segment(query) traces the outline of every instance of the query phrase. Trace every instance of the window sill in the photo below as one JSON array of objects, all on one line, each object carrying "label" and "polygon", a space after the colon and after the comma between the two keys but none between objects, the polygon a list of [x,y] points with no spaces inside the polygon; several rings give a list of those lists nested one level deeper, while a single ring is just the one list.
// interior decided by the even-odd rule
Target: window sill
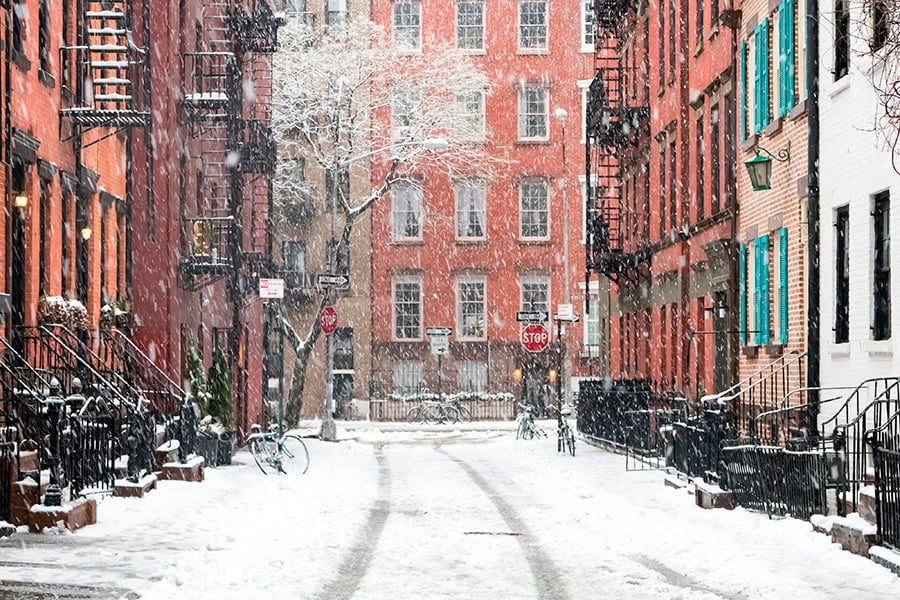
[{"label": "window sill", "polygon": [[516,140],[516,144],[523,145],[549,145],[550,143],[549,137],[545,139],[529,138],[520,138]]},{"label": "window sill", "polygon": [[421,238],[394,238],[390,241],[392,245],[405,246],[409,246],[424,245],[424,240]]},{"label": "window sill", "polygon": [[527,238],[521,238],[521,237],[517,240],[520,245],[531,245],[535,246],[546,245],[550,245],[551,241],[549,238],[545,239]]},{"label": "window sill", "polygon": [[12,53],[12,61],[20,70],[25,71],[29,71],[31,67],[31,63],[30,62],[23,53],[14,51]]},{"label": "window sill", "polygon": [[550,53],[549,48],[520,48],[516,51],[518,55],[549,55]]},{"label": "window sill", "polygon": [[741,352],[744,356],[750,358],[754,358],[758,357],[759,351],[759,346],[752,346],[748,345],[742,347]]},{"label": "window sill", "polygon": [[863,343],[863,348],[865,352],[871,356],[882,356],[889,357],[893,355],[893,341],[889,339],[887,340],[870,340]]},{"label": "window sill", "polygon": [[840,79],[834,82],[830,89],[828,91],[828,97],[832,99],[839,95],[850,87],[850,77],[849,73]]},{"label": "window sill", "polygon": [[792,108],[788,113],[788,118],[793,121],[798,119],[806,115],[807,111],[807,100],[803,99]]},{"label": "window sill", "polygon": [[583,44],[580,49],[580,52],[585,53],[593,54],[595,52],[595,48],[593,45],[589,45]]},{"label": "window sill", "polygon": [[775,117],[761,132],[763,136],[768,138],[773,136],[781,131],[782,117]]},{"label": "window sill", "polygon": [[776,357],[784,355],[784,346],[781,344],[769,344],[764,346],[766,355],[772,357]]},{"label": "window sill", "polygon": [[470,56],[486,56],[487,54],[486,49],[472,49],[456,48],[461,53]]},{"label": "window sill", "polygon": [[45,86],[51,89],[55,88],[55,78],[48,72],[42,69],[38,69],[38,78],[41,83]]},{"label": "window sill", "polygon": [[483,246],[488,244],[488,240],[485,238],[458,238],[454,241],[457,245],[466,246]]},{"label": "window sill", "polygon": [[850,357],[850,346],[849,342],[844,342],[842,343],[832,343],[827,346],[827,352],[830,356],[838,358],[843,357]]},{"label": "window sill", "polygon": [[741,151],[748,152],[755,149],[758,140],[757,138],[757,134],[754,133],[746,138],[741,144]]}]

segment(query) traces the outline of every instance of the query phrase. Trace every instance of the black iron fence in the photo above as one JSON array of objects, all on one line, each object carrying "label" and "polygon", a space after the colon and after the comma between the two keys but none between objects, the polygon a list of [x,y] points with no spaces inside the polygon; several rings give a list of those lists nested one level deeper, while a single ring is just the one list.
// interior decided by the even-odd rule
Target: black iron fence
[{"label": "black iron fence", "polygon": [[409,410],[420,403],[427,401],[451,401],[458,400],[459,404],[467,408],[473,421],[512,420],[516,418],[516,400],[512,394],[493,394],[489,395],[467,394],[454,395],[438,394],[420,394],[406,398],[398,398],[372,399],[369,404],[369,417],[371,421],[394,422],[406,421]]},{"label": "black iron fence", "polygon": [[13,482],[17,479],[18,460],[17,451],[17,445],[13,440],[16,434],[15,427],[3,427],[0,431],[0,521],[9,521],[10,516],[12,489]]}]

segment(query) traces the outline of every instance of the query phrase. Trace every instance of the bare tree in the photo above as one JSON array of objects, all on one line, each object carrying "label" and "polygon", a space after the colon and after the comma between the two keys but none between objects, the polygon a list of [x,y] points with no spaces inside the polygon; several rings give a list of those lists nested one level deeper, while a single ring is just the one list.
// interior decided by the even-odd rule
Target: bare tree
[{"label": "bare tree", "polygon": [[[483,103],[489,88],[488,78],[474,62],[451,46],[431,46],[416,54],[399,50],[385,33],[369,21],[355,21],[339,35],[316,36],[312,30],[297,24],[284,26],[279,33],[280,47],[273,60],[273,129],[278,146],[279,168],[274,184],[277,203],[290,203],[300,195],[319,196],[332,193],[342,221],[339,239],[331,256],[341,256],[349,247],[352,228],[357,219],[389,192],[393,184],[413,172],[438,171],[462,177],[469,175],[487,176],[492,162],[484,150]],[[321,331],[318,318],[303,326],[282,320],[284,329],[296,355],[285,411],[286,422],[294,425],[299,418],[308,359]],[[302,157],[306,165],[319,165],[332,189],[314,189],[292,174],[291,162]],[[340,182],[371,171],[371,189],[359,198],[351,198]],[[334,299],[323,293],[318,312]]]}]

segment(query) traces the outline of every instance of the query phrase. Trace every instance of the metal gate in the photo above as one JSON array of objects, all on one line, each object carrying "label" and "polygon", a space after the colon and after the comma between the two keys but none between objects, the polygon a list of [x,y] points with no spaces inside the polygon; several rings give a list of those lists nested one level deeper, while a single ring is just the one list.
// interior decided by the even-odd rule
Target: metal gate
[{"label": "metal gate", "polygon": [[895,550],[900,550],[900,452],[875,445],[873,451],[875,469],[876,509],[878,530],[883,544]]}]

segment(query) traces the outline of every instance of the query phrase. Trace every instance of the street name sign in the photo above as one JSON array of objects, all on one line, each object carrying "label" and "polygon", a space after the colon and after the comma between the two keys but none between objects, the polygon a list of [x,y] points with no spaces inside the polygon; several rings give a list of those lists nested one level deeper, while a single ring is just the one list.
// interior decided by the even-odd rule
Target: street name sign
[{"label": "street name sign", "polygon": [[259,281],[259,296],[262,298],[284,298],[284,279],[266,278],[261,278]]},{"label": "street name sign", "polygon": [[337,317],[336,312],[333,307],[327,306],[322,309],[319,319],[322,332],[328,335],[332,334],[335,331],[337,323]]},{"label": "street name sign", "polygon": [[548,321],[548,316],[547,312],[539,311],[516,311],[516,318],[517,322],[536,323],[542,323]]},{"label": "street name sign", "polygon": [[550,338],[550,333],[543,325],[537,324],[530,324],[522,329],[520,333],[520,340],[524,348],[530,352],[540,352],[547,348]]},{"label": "street name sign", "polygon": [[318,274],[316,278],[316,283],[317,287],[332,287],[338,289],[349,289],[349,277],[345,275],[327,274]]},{"label": "street name sign", "polygon": [[561,315],[563,314],[554,313],[553,320],[559,322],[580,322],[580,316],[574,313],[567,316]]},{"label": "street name sign", "polygon": [[435,335],[430,337],[431,350],[432,354],[440,356],[449,353],[449,336]]},{"label": "street name sign", "polygon": [[425,332],[427,336],[440,336],[447,337],[452,335],[452,327],[434,326],[425,328]]}]

